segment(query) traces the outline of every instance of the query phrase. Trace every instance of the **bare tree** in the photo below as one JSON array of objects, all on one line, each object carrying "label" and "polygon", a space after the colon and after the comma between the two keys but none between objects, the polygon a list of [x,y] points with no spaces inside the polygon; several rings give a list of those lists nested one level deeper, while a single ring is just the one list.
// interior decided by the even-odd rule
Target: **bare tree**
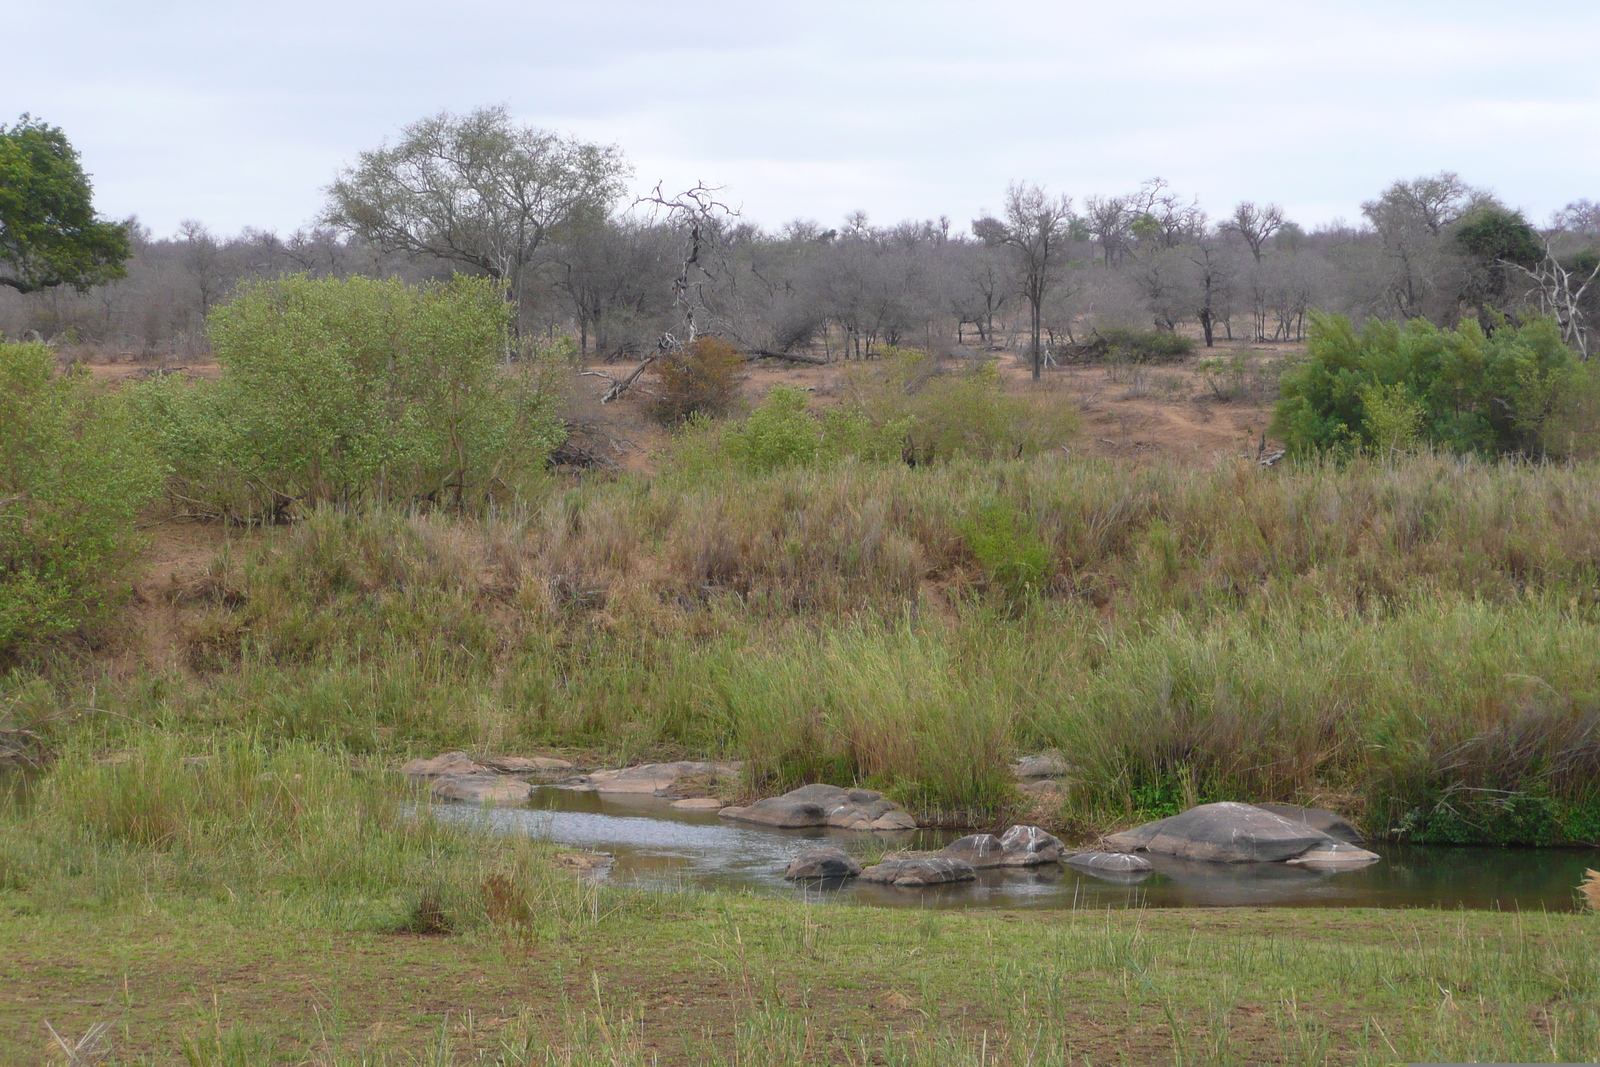
[{"label": "bare tree", "polygon": [[1016,256],[1021,293],[1028,302],[1030,313],[1030,341],[1029,354],[1033,380],[1041,377],[1043,359],[1041,318],[1044,301],[1054,283],[1063,255],[1061,246],[1070,240],[1071,198],[1065,195],[1051,197],[1042,186],[1030,183],[1012,183],[1007,192],[1004,221],[989,219],[974,220],[973,231],[982,238],[986,234],[1013,249]]},{"label": "bare tree", "polygon": [[629,168],[618,149],[569,139],[541,129],[515,124],[503,107],[487,107],[460,117],[444,112],[406,127],[399,143],[360,154],[356,166],[342,171],[330,188],[324,221],[389,251],[428,256],[474,267],[507,284],[508,297],[520,314],[527,276],[540,248],[558,226],[581,209],[604,209],[621,194]]},{"label": "bare tree", "polygon": [[1109,271],[1126,251],[1129,229],[1132,219],[1129,213],[1127,200],[1122,197],[1104,197],[1096,195],[1086,199],[1083,223],[1093,242],[1100,247],[1103,266]]},{"label": "bare tree", "polygon": [[1253,201],[1243,201],[1236,206],[1230,219],[1223,224],[1223,229],[1236,234],[1244,240],[1257,263],[1261,263],[1264,243],[1284,226],[1284,216],[1281,207],[1275,204],[1258,207]]},{"label": "bare tree", "polygon": [[1583,307],[1584,295],[1600,276],[1600,256],[1595,257],[1593,264],[1588,270],[1566,268],[1561,264],[1547,242],[1545,261],[1531,269],[1510,261],[1501,261],[1526,275],[1534,283],[1528,297],[1536,301],[1541,311],[1554,317],[1562,332],[1563,339],[1578,351],[1581,358],[1587,360],[1590,353],[1590,332]]}]

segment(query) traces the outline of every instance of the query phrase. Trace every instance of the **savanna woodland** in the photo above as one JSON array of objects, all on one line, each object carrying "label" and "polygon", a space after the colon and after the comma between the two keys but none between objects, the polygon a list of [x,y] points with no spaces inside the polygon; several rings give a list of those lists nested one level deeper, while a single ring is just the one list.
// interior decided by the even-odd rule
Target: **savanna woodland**
[{"label": "savanna woodland", "polygon": [[[30,116],[0,130],[0,746],[10,765],[0,817],[0,1061],[19,1063],[975,1064],[1589,1059],[1600,1055],[1600,930],[1583,911],[1085,908],[970,910],[884,908],[583,874],[585,855],[442,812],[398,766],[442,753],[563,760],[578,771],[687,759],[737,767],[710,791],[739,805],[814,783],[878,790],[926,827],[989,830],[1027,822],[1090,849],[1102,835],[1216,800],[1335,809],[1376,843],[1536,850],[1600,844],[1600,212],[1590,199],[1535,221],[1452,172],[1396,181],[1363,205],[1360,222],[1305,230],[1272,203],[1205,207],[1162,180],[1074,200],[1029,182],[1005,189],[1000,212],[972,220],[751,224],[712,186],[634,196],[623,152],[525,126],[492,108],[420,120],[340,171],[312,228],[222,236],[189,222],[171,239],[97,215],[84,167],[63,130]],[[1012,760],[1046,752],[1062,763],[1053,790],[1022,789]]]}]

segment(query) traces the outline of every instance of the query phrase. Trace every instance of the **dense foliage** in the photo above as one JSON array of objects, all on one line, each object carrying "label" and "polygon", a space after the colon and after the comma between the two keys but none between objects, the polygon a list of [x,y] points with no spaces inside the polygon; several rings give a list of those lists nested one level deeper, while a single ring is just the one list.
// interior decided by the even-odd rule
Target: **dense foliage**
[{"label": "dense foliage", "polygon": [[1444,331],[1419,318],[1404,325],[1374,320],[1359,332],[1343,317],[1314,315],[1305,361],[1285,374],[1273,428],[1293,455],[1344,454],[1362,450],[1393,451],[1426,445],[1461,453],[1539,455],[1575,451],[1592,430],[1570,417],[1592,394],[1593,372],[1578,362],[1551,321],[1534,318],[1522,325],[1504,324],[1488,335],[1473,321]]},{"label": "dense foliage", "polygon": [[91,203],[91,187],[75,151],[60,129],[25,116],[10,128],[0,124],[0,284],[24,294],[65,284],[83,292],[92,286],[124,275],[123,265],[130,253],[127,228],[98,219]]},{"label": "dense foliage", "polygon": [[89,618],[138,545],[133,516],[157,493],[161,471],[154,457],[133,440],[122,408],[114,402],[92,399],[79,375],[56,376],[54,354],[42,345],[0,344],[0,655],[22,644],[75,628]]},{"label": "dense foliage", "polygon": [[507,365],[509,311],[496,285],[460,276],[452,282],[411,288],[396,280],[316,280],[295,276],[247,287],[212,315],[211,331],[223,377],[216,384],[158,380],[134,391],[143,424],[176,470],[176,492],[191,504],[239,519],[279,516],[292,507],[394,499],[466,506],[507,491],[542,464],[562,436],[546,366],[537,359]]}]

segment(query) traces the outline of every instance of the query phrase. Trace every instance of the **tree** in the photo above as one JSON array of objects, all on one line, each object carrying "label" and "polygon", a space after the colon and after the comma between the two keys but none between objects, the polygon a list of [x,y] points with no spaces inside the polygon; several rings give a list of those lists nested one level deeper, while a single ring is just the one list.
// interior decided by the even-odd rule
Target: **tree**
[{"label": "tree", "polygon": [[13,127],[0,126],[0,284],[25,294],[67,284],[82,293],[95,285],[125,276],[124,264],[131,253],[126,225],[100,220],[92,207],[91,185],[63,131],[24,114]]},{"label": "tree", "polygon": [[579,212],[605,210],[621,193],[630,168],[617,148],[581,142],[533,127],[516,125],[503,107],[487,107],[460,117],[444,112],[406,127],[399,143],[361,154],[355,167],[343,170],[330,188],[325,221],[389,252],[430,256],[476,268],[506,285],[508,298],[520,313],[527,277],[540,248],[558,227]]},{"label": "tree", "polygon": [[988,241],[997,241],[1013,249],[1016,254],[1021,293],[1028,300],[1030,312],[1030,357],[1033,379],[1040,379],[1042,367],[1041,319],[1044,300],[1054,282],[1062,258],[1060,245],[1070,239],[1071,199],[1065,195],[1052,197],[1040,186],[1029,183],[1013,183],[1008,190],[1004,221],[989,219],[976,220],[973,225],[974,234]]},{"label": "tree", "polygon": [[1254,202],[1244,201],[1237,205],[1232,216],[1222,227],[1226,231],[1237,234],[1245,241],[1257,263],[1261,263],[1264,243],[1283,227],[1285,223],[1282,208],[1275,204],[1258,207]]}]

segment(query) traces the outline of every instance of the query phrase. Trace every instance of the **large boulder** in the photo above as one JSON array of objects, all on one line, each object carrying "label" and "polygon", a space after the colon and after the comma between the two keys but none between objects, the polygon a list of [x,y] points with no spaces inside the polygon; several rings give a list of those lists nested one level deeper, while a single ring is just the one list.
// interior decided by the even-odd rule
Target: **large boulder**
[{"label": "large boulder", "polygon": [[471,774],[485,771],[487,768],[475,761],[464,752],[455,751],[444,753],[430,759],[414,759],[401,766],[401,772],[414,779],[431,779],[444,775]]},{"label": "large boulder", "polygon": [[839,848],[822,847],[811,849],[797,856],[787,867],[783,878],[791,880],[802,880],[857,877],[863,872],[859,862]]},{"label": "large boulder", "polygon": [[739,772],[740,764],[696,761],[677,761],[665,763],[644,764],[626,768],[600,770],[569,779],[561,784],[565,788],[595,791],[601,793],[660,796],[668,793],[684,778],[697,778],[709,780],[736,777]]},{"label": "large boulder", "polygon": [[444,775],[435,779],[430,788],[431,794],[440,799],[483,805],[514,805],[526,803],[533,786],[522,780],[497,774],[491,771],[481,771],[476,773]]},{"label": "large boulder", "polygon": [[890,831],[915,829],[915,820],[904,810],[875,791],[822,784],[813,784],[800,787],[778,797],[764,798],[751,805],[724,808],[718,813],[722,818],[778,828],[803,828],[824,826],[855,831]]},{"label": "large boulder", "polygon": [[964,862],[976,869],[1002,866],[1006,857],[1000,838],[992,834],[984,833],[964,836],[950,843],[940,850],[939,855]]},{"label": "large boulder", "polygon": [[1065,857],[1064,861],[1067,865],[1092,873],[1109,873],[1122,874],[1151,871],[1154,867],[1148,860],[1136,855],[1125,853],[1093,852],[1079,852]]},{"label": "large boulder", "polygon": [[971,865],[959,859],[936,855],[928,855],[885,860],[862,871],[860,877],[863,882],[889,884],[900,887],[918,887],[973,880],[977,873]]},{"label": "large boulder", "polygon": [[1358,846],[1364,841],[1364,837],[1358,828],[1340,815],[1324,809],[1299,807],[1294,805],[1275,803],[1261,803],[1254,806],[1281,816],[1289,821],[1302,824],[1336,839]]},{"label": "large boulder", "polygon": [[1057,862],[1066,854],[1066,847],[1059,839],[1039,827],[1030,825],[1013,825],[999,839],[1005,858],[1001,865],[1015,867],[1038,866]]},{"label": "large boulder", "polygon": [[485,755],[478,757],[477,763],[503,774],[514,775],[549,776],[570,773],[575,767],[570,761],[553,757],[526,757],[511,755]]},{"label": "large boulder", "polygon": [[1283,861],[1335,840],[1326,834],[1255,806],[1229,801],[1196,806],[1185,813],[1106,837],[1106,841],[1121,852],[1146,851],[1189,859],[1226,863]]},{"label": "large boulder", "polygon": [[1065,777],[1070,771],[1069,765],[1059,752],[1053,750],[1033,755],[1023,756],[1013,761],[1012,768],[1014,776],[1019,779],[1051,779]]},{"label": "large boulder", "polygon": [[1344,870],[1364,867],[1376,862],[1381,858],[1378,854],[1341,840],[1334,840],[1324,844],[1318,845],[1299,855],[1284,861],[1289,865],[1300,866],[1314,870]]}]

